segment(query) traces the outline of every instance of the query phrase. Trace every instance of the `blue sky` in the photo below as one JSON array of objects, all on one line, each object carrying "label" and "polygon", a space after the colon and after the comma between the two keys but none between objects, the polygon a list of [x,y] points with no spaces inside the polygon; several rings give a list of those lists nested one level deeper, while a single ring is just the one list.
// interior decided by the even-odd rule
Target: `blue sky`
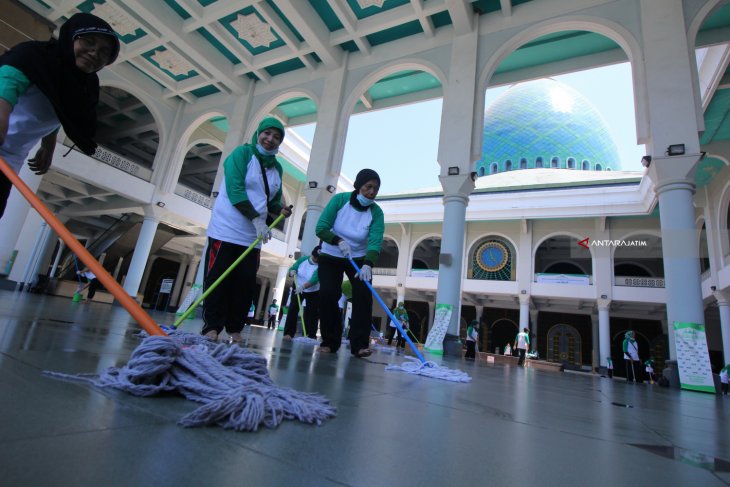
[{"label": "blue sky", "polygon": [[[350,120],[343,159],[342,173],[352,179],[360,169],[367,167],[377,170],[382,178],[381,194],[431,187],[439,187],[437,156],[442,99],[355,115]],[[644,147],[636,144],[633,92],[631,84],[631,71],[628,62],[606,67],[553,77],[571,87],[587,98],[604,117],[617,145],[623,170],[643,171],[640,161],[645,152]],[[313,138],[315,125],[309,124],[292,129],[311,143]],[[510,87],[506,86],[487,90],[486,97],[486,108]]]}]

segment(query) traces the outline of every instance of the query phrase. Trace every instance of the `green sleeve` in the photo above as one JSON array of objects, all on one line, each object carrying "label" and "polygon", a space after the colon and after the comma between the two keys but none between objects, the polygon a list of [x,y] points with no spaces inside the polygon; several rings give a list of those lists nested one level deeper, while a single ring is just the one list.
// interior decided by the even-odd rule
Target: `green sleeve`
[{"label": "green sleeve", "polygon": [[343,207],[350,197],[350,193],[338,193],[329,202],[321,214],[315,229],[316,235],[322,240],[335,246],[340,239],[332,230],[334,224],[339,210]]},{"label": "green sleeve", "polygon": [[280,163],[277,161],[275,164],[275,168],[278,173],[282,183],[272,199],[267,202],[267,207],[269,212],[278,215],[281,211],[283,207],[283,203],[282,199],[283,193],[283,169]]},{"label": "green sleeve", "polygon": [[8,65],[0,66],[0,98],[4,99],[13,107],[17,104],[18,98],[27,90],[31,83],[30,82],[23,72],[12,66]]},{"label": "green sleeve", "polygon": [[244,145],[236,148],[224,161],[224,169],[226,189],[230,202],[234,206],[247,218],[252,219],[260,216],[251,203],[248,198],[246,190],[246,176],[249,162],[253,156],[253,151],[248,147]]},{"label": "green sleeve", "polygon": [[529,346],[530,342],[529,334],[526,334],[526,344],[528,344]]},{"label": "green sleeve", "polygon": [[622,347],[623,352],[626,353],[628,352],[628,341],[626,338],[623,342]]},{"label": "green sleeve", "polygon": [[367,250],[365,257],[365,261],[369,261],[373,265],[377,260],[381,250],[384,232],[384,215],[382,209],[377,204],[373,204],[370,209],[372,216],[372,220],[369,232]]}]

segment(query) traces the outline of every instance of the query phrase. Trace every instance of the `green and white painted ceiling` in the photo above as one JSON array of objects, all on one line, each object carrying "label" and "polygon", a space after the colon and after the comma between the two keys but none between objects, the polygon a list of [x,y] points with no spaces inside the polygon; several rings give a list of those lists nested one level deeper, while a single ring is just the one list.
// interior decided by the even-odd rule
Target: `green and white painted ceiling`
[{"label": "green and white painted ceiling", "polygon": [[[268,84],[278,76],[299,73],[303,76],[320,68],[336,66],[344,52],[367,56],[378,46],[395,45],[400,41],[418,36],[432,37],[444,29],[464,30],[474,17],[501,22],[518,10],[539,12],[545,8],[544,0],[167,0],[19,0],[26,6],[58,25],[77,11],[92,12],[108,20],[119,33],[123,46],[119,62],[127,64],[162,87],[166,97],[177,97],[191,103],[217,93],[239,93],[250,80]],[[546,74],[596,65],[627,60],[626,56],[616,43],[601,34],[571,30],[544,35],[521,46],[504,59],[490,81],[490,85],[513,83],[525,78],[525,73],[542,72]],[[356,109],[360,111],[392,105],[407,97],[409,101],[440,97],[440,82],[429,74],[419,71],[402,71],[382,79],[370,86]],[[706,104],[703,144],[730,139],[730,79],[727,72]],[[697,40],[698,48],[730,41],[730,6],[725,5],[714,12],[701,27]],[[294,126],[315,120],[317,107],[309,98],[298,98],[285,101],[276,108]],[[700,170],[698,176],[708,180],[723,162],[707,160],[708,171]]]}]

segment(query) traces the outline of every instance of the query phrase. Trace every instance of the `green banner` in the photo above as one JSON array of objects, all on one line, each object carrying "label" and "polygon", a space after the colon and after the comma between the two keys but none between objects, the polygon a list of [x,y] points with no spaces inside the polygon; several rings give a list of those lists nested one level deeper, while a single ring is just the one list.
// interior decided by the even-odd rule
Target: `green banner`
[{"label": "green banner", "polygon": [[716,393],[710,362],[704,325],[696,323],[674,322],[673,326],[678,367],[681,389],[712,393]]},{"label": "green banner", "polygon": [[436,354],[443,355],[443,341],[449,326],[452,312],[453,310],[453,306],[448,304],[436,304],[434,315],[434,323],[428,334],[424,347],[424,351]]}]

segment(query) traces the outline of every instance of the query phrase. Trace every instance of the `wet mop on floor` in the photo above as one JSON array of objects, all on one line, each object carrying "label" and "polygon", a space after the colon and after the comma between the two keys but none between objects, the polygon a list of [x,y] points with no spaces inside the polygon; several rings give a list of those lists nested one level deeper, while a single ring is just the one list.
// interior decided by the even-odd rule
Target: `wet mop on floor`
[{"label": "wet mop on floor", "polygon": [[239,431],[256,431],[260,425],[274,429],[285,420],[294,420],[317,425],[337,414],[327,398],[318,394],[302,392],[276,386],[270,378],[265,358],[236,345],[217,344],[199,335],[175,331],[167,337],[149,336],[134,350],[128,363],[121,368],[111,367],[100,375],[85,374],[71,375],[48,371],[43,373],[52,377],[86,382],[97,387],[119,389],[137,396],[150,396],[167,392],[176,392],[188,399],[203,405],[179,419],[178,424],[187,427],[214,425]]}]

